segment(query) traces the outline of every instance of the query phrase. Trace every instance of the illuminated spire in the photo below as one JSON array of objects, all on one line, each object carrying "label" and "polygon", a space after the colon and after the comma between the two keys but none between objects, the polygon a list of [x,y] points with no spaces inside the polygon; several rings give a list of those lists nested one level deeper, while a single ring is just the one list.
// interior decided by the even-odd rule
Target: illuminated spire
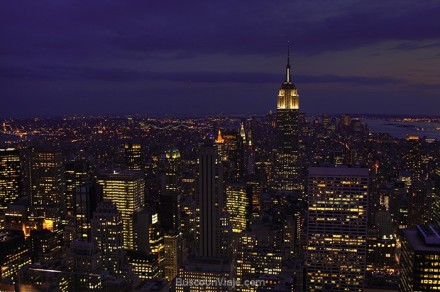
[{"label": "illuminated spire", "polygon": [[222,136],[221,130],[219,129],[218,131],[218,135],[216,141],[215,139],[215,143],[224,143],[224,140]]},{"label": "illuminated spire", "polygon": [[247,135],[248,140],[248,144],[249,148],[252,148],[252,129],[250,125],[249,123],[249,125]]},{"label": "illuminated spire", "polygon": [[240,135],[244,142],[246,139],[246,135],[245,131],[244,124],[245,123],[241,122],[240,129]]},{"label": "illuminated spire", "polygon": [[291,75],[290,58],[290,44],[288,41],[288,51],[287,58],[286,75],[286,83],[291,83]]}]

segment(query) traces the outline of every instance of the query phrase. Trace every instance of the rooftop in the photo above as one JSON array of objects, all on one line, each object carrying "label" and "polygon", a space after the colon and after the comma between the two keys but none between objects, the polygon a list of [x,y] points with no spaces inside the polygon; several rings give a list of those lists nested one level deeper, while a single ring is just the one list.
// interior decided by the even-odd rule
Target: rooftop
[{"label": "rooftop", "polygon": [[427,252],[440,253],[440,239],[438,234],[428,235],[430,233],[422,230],[430,230],[425,226],[429,225],[421,225],[425,227],[418,228],[420,227],[410,229],[406,229],[402,230],[402,233],[408,242],[415,251],[420,252]]},{"label": "rooftop", "polygon": [[368,176],[370,171],[366,168],[361,168],[345,166],[340,166],[338,167],[311,167],[308,169],[310,177],[311,176],[330,176],[328,175],[337,176]]}]

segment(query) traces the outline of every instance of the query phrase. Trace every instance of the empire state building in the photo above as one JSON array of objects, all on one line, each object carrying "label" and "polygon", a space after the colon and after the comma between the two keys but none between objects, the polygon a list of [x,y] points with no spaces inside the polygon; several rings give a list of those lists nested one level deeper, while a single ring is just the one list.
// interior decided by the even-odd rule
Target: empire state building
[{"label": "empire state building", "polygon": [[298,90],[292,81],[291,77],[290,54],[288,53],[287,63],[285,75],[285,80],[282,84],[278,92],[276,120],[278,147],[275,159],[274,185],[274,189],[278,191],[294,191],[303,189],[301,182],[299,171],[299,139],[298,135],[299,127],[299,99]]}]

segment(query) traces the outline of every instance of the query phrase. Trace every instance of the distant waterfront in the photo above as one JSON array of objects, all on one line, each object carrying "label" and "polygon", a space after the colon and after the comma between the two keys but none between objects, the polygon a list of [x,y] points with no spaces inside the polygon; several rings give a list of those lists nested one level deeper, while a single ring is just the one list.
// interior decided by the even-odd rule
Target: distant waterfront
[{"label": "distant waterfront", "polygon": [[435,130],[440,128],[440,123],[414,122],[405,122],[397,121],[382,119],[362,119],[362,121],[368,125],[372,133],[388,133],[394,137],[399,138],[406,138],[407,135],[416,135],[420,137],[426,136],[427,138],[436,139],[440,140],[440,130]]}]

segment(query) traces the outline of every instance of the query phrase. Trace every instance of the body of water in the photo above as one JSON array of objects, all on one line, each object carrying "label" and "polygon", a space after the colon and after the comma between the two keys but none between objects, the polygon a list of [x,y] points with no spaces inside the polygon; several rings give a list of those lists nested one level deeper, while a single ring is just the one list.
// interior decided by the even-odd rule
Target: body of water
[{"label": "body of water", "polygon": [[420,137],[427,137],[427,138],[440,140],[440,123],[413,122],[406,122],[390,121],[383,119],[362,119],[362,122],[368,125],[372,133],[388,133],[392,136],[398,138],[405,138],[409,135],[416,135]]}]

